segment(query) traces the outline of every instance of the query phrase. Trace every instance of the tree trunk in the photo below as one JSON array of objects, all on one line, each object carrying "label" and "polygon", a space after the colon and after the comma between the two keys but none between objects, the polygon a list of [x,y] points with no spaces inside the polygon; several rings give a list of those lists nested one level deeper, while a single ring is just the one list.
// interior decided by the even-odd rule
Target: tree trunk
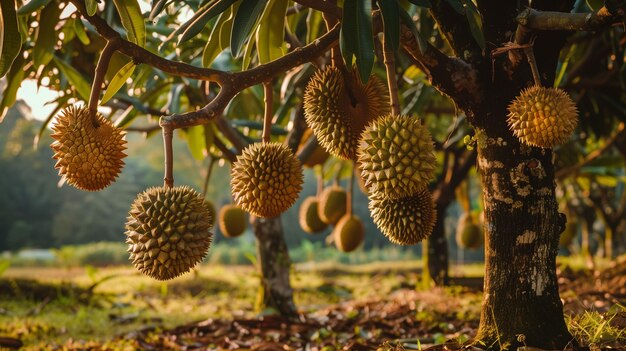
[{"label": "tree trunk", "polygon": [[507,98],[494,97],[479,124],[485,127],[476,129],[478,152],[478,167],[481,174],[485,216],[485,270],[484,293],[479,330],[474,344],[492,349],[514,349],[525,345],[548,349],[561,349],[572,340],[564,321],[563,307],[559,297],[556,273],[556,260],[559,236],[565,226],[565,216],[558,213],[558,206],[555,195],[555,181],[551,150],[524,146],[509,131],[504,117]]},{"label": "tree trunk", "polygon": [[449,284],[449,257],[447,241],[445,235],[445,215],[449,202],[437,201],[436,204],[436,222],[431,235],[426,242],[427,248],[427,264],[430,277],[437,286],[444,286]]},{"label": "tree trunk", "polygon": [[274,309],[283,316],[292,318],[297,316],[297,310],[293,300],[293,290],[290,284],[290,273],[291,263],[286,243],[284,239],[280,216],[273,218],[263,218],[253,217],[251,220],[254,233],[257,239],[257,248],[262,280],[263,296],[262,302],[264,307]]}]

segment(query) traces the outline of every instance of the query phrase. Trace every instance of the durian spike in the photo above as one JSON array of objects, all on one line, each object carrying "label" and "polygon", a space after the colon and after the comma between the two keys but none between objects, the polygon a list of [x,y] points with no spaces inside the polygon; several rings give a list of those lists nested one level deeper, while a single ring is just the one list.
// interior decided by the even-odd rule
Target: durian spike
[{"label": "durian spike", "polygon": [[169,125],[163,125],[162,130],[164,145],[165,163],[164,186],[170,188],[174,186],[173,170],[173,128]]}]

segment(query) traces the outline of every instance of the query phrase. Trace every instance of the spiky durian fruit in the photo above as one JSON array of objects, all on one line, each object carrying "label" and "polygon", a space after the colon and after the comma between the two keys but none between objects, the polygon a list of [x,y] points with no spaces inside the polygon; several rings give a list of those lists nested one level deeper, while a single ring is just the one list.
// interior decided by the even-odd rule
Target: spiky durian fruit
[{"label": "spiky durian fruit", "polygon": [[143,273],[159,280],[168,280],[187,272],[204,258],[210,246],[213,234],[209,230],[213,221],[209,207],[202,195],[189,187],[152,187],[137,196],[131,207],[126,225],[126,241],[129,245],[130,258],[137,269]]},{"label": "spiky durian fruit", "polygon": [[391,242],[401,245],[411,245],[416,244],[430,235],[434,226],[436,219],[436,212],[431,193],[426,189],[418,191],[416,195],[409,196],[397,199],[391,199],[379,194],[370,195],[369,209],[374,222],[381,231]]},{"label": "spiky durian fruit", "polygon": [[123,158],[127,155],[122,152],[126,149],[125,132],[114,125],[100,114],[96,112],[93,120],[87,107],[76,107],[72,105],[64,109],[56,117],[55,122],[51,127],[54,132],[51,136],[55,141],[50,145],[55,153],[53,158],[57,160],[55,168],[59,170],[59,175],[65,178],[69,184],[79,189],[91,191],[101,190],[111,184],[119,174],[124,164]]},{"label": "spiky durian fruit", "polygon": [[247,227],[246,212],[242,209],[236,205],[231,204],[223,206],[220,210],[218,223],[221,232],[225,237],[232,238],[237,237],[244,233]]},{"label": "spiky durian fruit", "polygon": [[346,213],[346,208],[347,194],[345,190],[339,186],[334,185],[324,189],[319,197],[318,213],[320,218],[324,223],[333,225],[339,221],[342,216]]},{"label": "spiky durian fruit", "polygon": [[537,86],[533,86],[524,90],[508,107],[508,125],[518,139],[526,145],[549,148],[562,144],[567,141],[577,125],[578,113],[576,105],[565,91],[557,88],[549,88]]},{"label": "spiky durian fruit", "polygon": [[381,115],[388,113],[389,109],[388,91],[383,83],[375,76],[371,76],[366,84],[362,84],[354,74],[342,74],[338,68],[329,66],[322,70],[317,71],[310,80],[305,91],[304,100],[305,117],[308,124],[312,129],[320,144],[326,151],[342,159],[356,159],[356,152],[361,132],[369,122]]},{"label": "spiky durian fruit", "polygon": [[[310,168],[323,164],[327,160],[330,155],[324,148],[318,145],[305,161],[303,161],[303,166]],[[302,137],[302,141],[298,149],[298,153],[304,148],[306,144],[313,135],[313,131],[309,128],[305,130],[305,131]]]},{"label": "spiky durian fruit", "polygon": [[370,193],[378,193],[386,197],[396,199],[416,194],[420,190],[424,188],[433,177],[436,164],[433,141],[430,134],[418,117],[386,115],[371,123],[364,131],[361,140],[358,160],[361,166],[361,174]]},{"label": "spiky durian fruit", "polygon": [[350,252],[356,249],[363,243],[364,237],[364,227],[362,221],[356,215],[345,214],[338,222],[332,233],[334,243],[339,250],[345,252]]},{"label": "spiky durian fruit", "polygon": [[484,240],[482,227],[475,220],[472,214],[468,213],[464,213],[459,219],[456,232],[456,241],[458,246],[462,248],[471,249],[477,249],[481,247]]},{"label": "spiky durian fruit", "polygon": [[578,222],[575,220],[568,220],[566,224],[565,230],[561,234],[559,240],[559,246],[566,248],[570,246],[575,238],[577,237],[578,233]]},{"label": "spiky durian fruit", "polygon": [[319,203],[318,199],[314,196],[310,196],[304,200],[300,207],[299,214],[299,221],[300,225],[305,232],[310,233],[317,233],[322,231],[327,228],[327,224],[320,219],[318,211]]},{"label": "spiky durian fruit", "polygon": [[276,217],[294,204],[302,188],[303,178],[303,172],[300,162],[285,144],[275,143],[255,143],[244,149],[233,165],[231,173],[231,184],[234,201],[245,210],[259,217]]}]

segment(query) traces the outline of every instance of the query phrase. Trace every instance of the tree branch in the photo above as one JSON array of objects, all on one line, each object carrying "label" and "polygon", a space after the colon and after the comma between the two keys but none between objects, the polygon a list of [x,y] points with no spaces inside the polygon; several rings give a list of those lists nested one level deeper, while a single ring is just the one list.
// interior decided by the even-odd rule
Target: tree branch
[{"label": "tree branch", "polygon": [[528,28],[536,30],[582,31],[592,31],[601,29],[624,20],[624,15],[623,11],[615,11],[618,13],[612,13],[605,7],[603,7],[596,12],[592,13],[569,13],[549,11],[540,11],[530,8],[528,8],[521,12],[517,18],[517,22],[521,25]]},{"label": "tree branch", "polygon": [[401,32],[401,40],[404,50],[408,53],[409,57],[429,78],[431,84],[444,94],[450,97],[463,110],[467,113],[471,112],[471,107],[479,103],[482,98],[482,88],[479,79],[479,72],[463,60],[445,55],[429,43],[425,43],[424,52],[421,52],[417,40],[410,29],[402,25]]},{"label": "tree branch", "polygon": [[280,58],[246,71],[229,74],[223,83],[222,88],[214,100],[201,109],[196,111],[180,114],[162,117],[160,121],[161,126],[170,125],[175,129],[184,127],[188,127],[206,123],[222,113],[224,109],[234,96],[244,89],[254,85],[259,84],[273,77],[278,74],[310,61],[327,51],[338,41],[340,28],[338,24],[331,30],[310,44],[296,49]]}]

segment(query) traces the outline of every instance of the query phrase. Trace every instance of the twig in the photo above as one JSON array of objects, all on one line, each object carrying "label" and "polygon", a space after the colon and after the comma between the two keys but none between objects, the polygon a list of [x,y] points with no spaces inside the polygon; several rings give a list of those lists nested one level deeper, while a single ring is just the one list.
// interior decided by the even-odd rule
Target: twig
[{"label": "twig", "polygon": [[530,8],[524,10],[517,16],[517,22],[521,25],[534,30],[549,30],[572,31],[591,31],[601,29],[616,23],[623,21],[624,12],[623,9],[618,9],[615,13],[611,13],[606,7],[602,7],[597,12],[591,13],[571,13],[548,11],[540,11]]},{"label": "twig", "polygon": [[385,36],[384,35],[382,40],[383,44],[383,55],[387,78],[390,99],[391,111],[393,115],[397,116],[401,114],[396,76],[396,73],[393,49]]},{"label": "twig", "polygon": [[96,68],[93,82],[88,103],[88,108],[93,125],[97,128],[99,125],[95,117],[97,112],[98,102],[104,79],[111,58],[117,47],[116,42],[109,41],[105,46],[99,58]]},{"label": "twig", "polygon": [[540,74],[537,65],[533,50],[532,45],[530,46],[525,46],[523,49],[525,54],[527,58],[527,60],[531,68],[532,73],[535,85],[538,86],[542,86]]},{"label": "twig", "polygon": [[162,126],[164,146],[165,160],[164,186],[169,187],[173,187],[174,183],[173,172],[173,147],[172,143],[173,135],[173,129],[169,126]]},{"label": "twig", "polygon": [[273,107],[272,109],[273,101],[273,88],[270,80],[263,83],[264,95],[264,103],[265,105],[262,138],[264,143],[269,143],[271,140],[271,131],[273,112]]},{"label": "twig", "polygon": [[208,187],[214,164],[217,160],[216,158],[211,155],[210,160],[207,171],[207,173],[204,180],[203,189],[202,191],[203,197],[207,197],[206,196],[208,189]]}]

